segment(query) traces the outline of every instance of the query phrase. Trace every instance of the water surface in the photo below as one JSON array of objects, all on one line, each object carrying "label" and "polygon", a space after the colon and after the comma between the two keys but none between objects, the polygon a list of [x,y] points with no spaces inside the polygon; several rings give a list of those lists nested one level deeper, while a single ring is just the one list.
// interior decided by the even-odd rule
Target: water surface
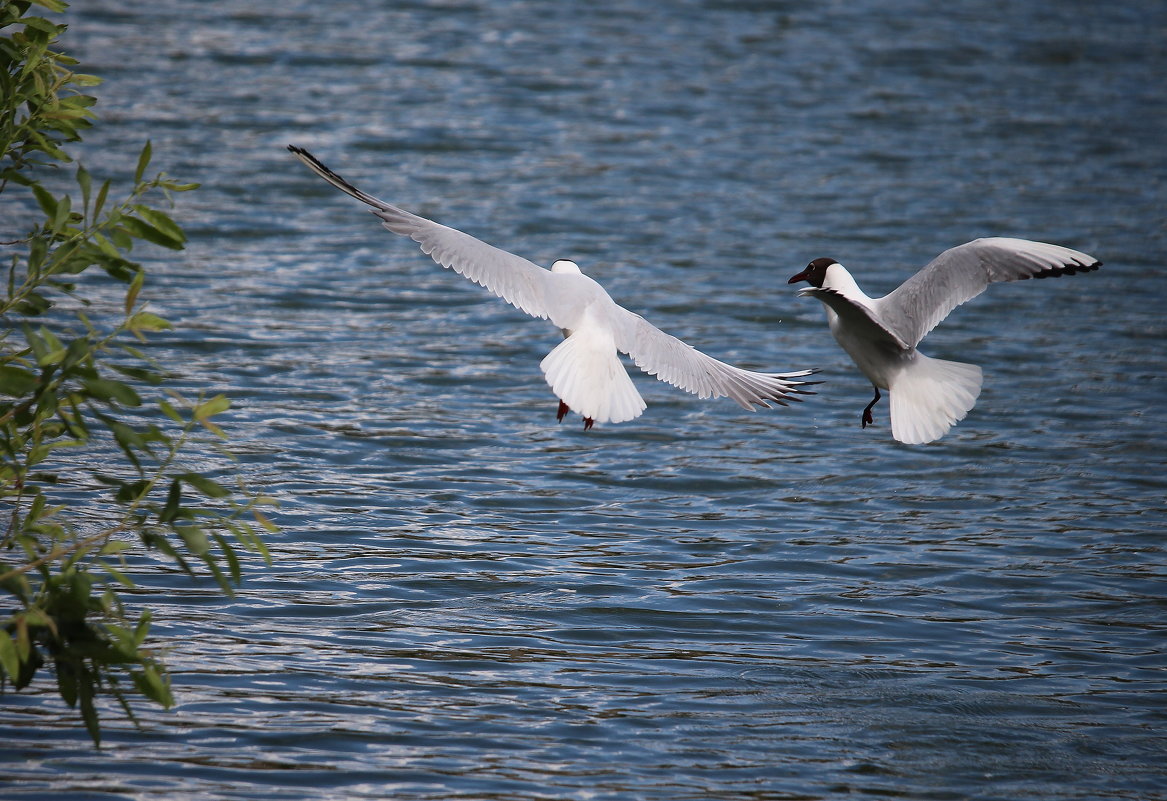
[{"label": "water surface", "polygon": [[[91,0],[74,5],[67,46],[100,76],[102,121],[81,152],[94,172],[129,171],[145,138],[169,173],[205,185],[175,208],[193,241],[182,257],[150,257],[152,307],[179,325],[155,349],[189,390],[227,390],[235,405],[225,420],[251,483],[281,500],[271,568],[254,563],[236,601],[166,569],[140,575],[174,674],[175,710],[140,708],[141,730],[106,710],[106,748],[97,753],[47,683],[3,697],[0,787],[5,798],[358,799],[897,798],[1074,799],[1166,797],[1164,470],[1165,126],[1163,8],[1149,3],[769,3],[339,2],[126,4]],[[286,143],[302,144],[367,190],[542,263],[571,257],[629,307],[715,356],[758,369],[822,368],[820,394],[795,407],[750,413],[635,377],[649,408],[638,421],[584,432],[574,416],[560,425],[537,364],[559,335],[434,264],[289,157]],[[871,389],[829,337],[818,303],[798,298],[785,280],[818,255],[840,259],[873,295],[888,291],[942,249],[984,235],[1020,236],[1082,248],[1107,262],[1094,275],[993,287],[929,336],[928,354],[982,364],[986,387],[973,413],[938,444],[910,448],[892,442],[883,405],[874,429],[857,425]]]}]

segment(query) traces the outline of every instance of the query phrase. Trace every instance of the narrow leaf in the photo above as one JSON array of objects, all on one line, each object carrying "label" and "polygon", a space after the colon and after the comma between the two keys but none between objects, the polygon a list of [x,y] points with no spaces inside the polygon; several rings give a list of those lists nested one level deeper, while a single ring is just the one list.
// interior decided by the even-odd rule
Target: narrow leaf
[{"label": "narrow leaf", "polygon": [[139,690],[144,695],[165,708],[172,706],[174,702],[170,691],[169,684],[152,665],[146,665],[143,671],[134,673],[133,676],[135,684]]},{"label": "narrow leaf", "polygon": [[[93,214],[94,220],[98,217],[105,203],[111,184],[110,180],[106,180],[99,190],[94,205]],[[104,241],[104,237],[101,237],[99,241]]]},{"label": "narrow leaf", "polygon": [[48,219],[52,220],[57,214],[58,203],[55,197],[49,191],[45,189],[39,184],[34,184],[32,187],[33,192],[40,207]]},{"label": "narrow leaf", "polygon": [[21,368],[11,365],[1,365],[0,370],[0,394],[16,397],[22,397],[35,391],[38,384],[37,376]]},{"label": "narrow leaf", "polygon": [[210,543],[204,531],[200,527],[189,525],[175,526],[175,529],[190,552],[205,559],[210,549]]},{"label": "narrow leaf", "polygon": [[185,421],[175,407],[166,400],[160,400],[159,405],[160,409],[173,421],[180,424],[184,424]]},{"label": "narrow leaf", "polygon": [[220,394],[197,406],[194,410],[194,416],[201,421],[227,410],[230,406],[230,401],[225,395]]},{"label": "narrow leaf", "polygon": [[140,217],[156,229],[179,243],[185,243],[186,237],[181,227],[162,211],[138,204],[134,207]]},{"label": "narrow leaf", "polygon": [[101,737],[99,719],[94,701],[96,692],[94,677],[87,671],[83,671],[79,677],[78,688],[78,697],[81,714],[87,730],[95,746],[100,746]]},{"label": "narrow leaf", "polygon": [[79,164],[76,175],[77,181],[82,193],[83,203],[82,211],[87,214],[90,204],[91,190],[91,177],[89,173],[83,166]]},{"label": "narrow leaf", "polygon": [[279,527],[275,524],[259,510],[253,509],[252,512],[253,516],[260,525],[267,531],[271,533],[277,533],[280,531]]},{"label": "narrow leaf", "polygon": [[131,314],[145,279],[145,272],[139,270],[134,277],[128,290],[125,298],[124,307],[124,312],[127,316]]},{"label": "narrow leaf", "polygon": [[170,322],[154,314],[142,311],[137,313],[132,316],[128,323],[128,327],[132,330],[137,331],[155,331],[168,330],[173,327]]},{"label": "narrow leaf", "polygon": [[160,522],[165,523],[170,523],[176,519],[180,507],[181,497],[181,482],[176,478],[171,482],[166,503],[159,515]]},{"label": "narrow leaf", "polygon": [[152,153],[152,147],[149,139],[142,149],[135,172],[135,183],[140,184],[151,159]]},{"label": "narrow leaf", "polygon": [[0,628],[0,666],[14,683],[19,679],[20,669],[20,660],[17,654],[16,646],[10,635],[4,629]]},{"label": "narrow leaf", "polygon": [[232,492],[217,482],[202,475],[197,473],[184,473],[179,476],[180,479],[193,487],[203,494],[211,498],[220,498],[229,496]]},{"label": "narrow leaf", "polygon": [[128,384],[107,379],[95,378],[84,380],[82,383],[92,396],[105,401],[115,401],[123,406],[136,407],[141,404],[140,397]]},{"label": "narrow leaf", "polygon": [[175,238],[162,231],[141,219],[132,217],[124,217],[121,221],[121,225],[124,230],[133,236],[173,250],[181,250],[184,246],[184,240]]}]

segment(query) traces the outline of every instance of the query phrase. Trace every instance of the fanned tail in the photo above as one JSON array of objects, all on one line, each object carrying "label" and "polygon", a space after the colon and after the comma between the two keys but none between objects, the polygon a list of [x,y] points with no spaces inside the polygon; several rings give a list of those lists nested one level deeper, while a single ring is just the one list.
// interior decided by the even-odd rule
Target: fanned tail
[{"label": "fanned tail", "polygon": [[893,438],[907,444],[923,444],[940,438],[955,424],[964,418],[973,407],[981,390],[982,378],[981,368],[975,365],[930,358],[918,352],[903,372],[898,374],[890,387],[890,413]]},{"label": "fanned tail", "polygon": [[600,423],[618,423],[638,418],[646,407],[617,354],[612,338],[593,331],[572,333],[541,361],[540,366],[553,392],[574,412]]}]

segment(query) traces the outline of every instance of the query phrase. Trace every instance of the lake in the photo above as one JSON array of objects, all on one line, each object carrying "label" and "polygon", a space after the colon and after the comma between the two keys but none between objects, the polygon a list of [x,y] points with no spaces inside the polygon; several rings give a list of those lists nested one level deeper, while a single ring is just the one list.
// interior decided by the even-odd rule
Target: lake
[{"label": "lake", "polygon": [[[48,677],[0,700],[0,794],[6,799],[835,799],[1167,799],[1167,346],[1167,92],[1167,4],[1135,2],[691,2],[556,3],[550,0],[285,3],[78,0],[63,47],[101,77],[98,126],[77,151],[94,173],[130,174],[143,141],[152,140],[156,167],[204,188],[175,198],[191,247],[177,256],[144,251],[151,308],[177,324],[152,349],[189,391],[227,392],[234,404],[223,420],[249,483],[280,500],[270,568],[254,560],[234,601],[164,565],[138,576],[174,677],[175,709],[137,705],[141,728],[104,706],[105,746],[96,751]],[[561,335],[434,263],[289,155],[286,144],[303,145],[364,190],[541,263],[571,257],[625,306],[711,355],[756,370],[820,369],[823,382],[802,404],[753,412],[680,392],[635,371],[648,408],[636,421],[584,431],[576,415],[562,421],[537,365]],[[786,282],[816,256],[844,262],[870,294],[882,295],[947,247],[994,234],[1059,243],[1103,259],[1098,273],[992,287],[930,334],[926,353],[982,365],[985,389],[971,414],[938,443],[910,448],[891,440],[885,400],[867,430],[858,421],[872,389],[827,332],[822,308]]]}]

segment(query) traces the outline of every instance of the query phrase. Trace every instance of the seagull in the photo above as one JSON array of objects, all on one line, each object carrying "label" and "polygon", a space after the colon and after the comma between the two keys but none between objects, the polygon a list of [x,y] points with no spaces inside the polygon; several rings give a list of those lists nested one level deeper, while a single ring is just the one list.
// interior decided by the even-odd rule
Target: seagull
[{"label": "seagull", "polygon": [[825,305],[830,332],[874,386],[874,397],[862,413],[862,428],[873,423],[872,408],[881,398],[880,389],[889,391],[893,439],[908,444],[921,444],[938,440],[973,408],[983,383],[980,366],[930,358],[917,350],[918,343],[957,306],[979,295],[991,283],[1066,275],[1097,270],[1101,262],[1086,254],[1062,246],[1014,238],[981,238],[946,250],[890,294],[873,299],[864,293],[849,272],[833,258],[816,258],[805,269],[788,280],[791,284],[807,280],[811,286],[799,290],[799,295],[815,297]]},{"label": "seagull", "polygon": [[642,317],[616,304],[598,282],[583,274],[577,264],[564,258],[554,261],[549,270],[466,234],[416,215],[378,199],[356,188],[301,147],[291,145],[287,148],[325,181],[368,205],[389,231],[412,238],[435,262],[466,277],[535,318],[546,319],[560,329],[564,339],[539,364],[559,403],[557,420],[573,410],[583,418],[585,431],[597,423],[619,423],[638,418],[646,407],[617,353],[627,353],[639,368],[665,382],[703,398],[727,396],[746,409],[801,400],[800,395],[813,393],[803,387],[816,382],[798,380],[818,371],[806,370],[783,373],[761,373],[742,369],[717,360],[653,326]]}]

